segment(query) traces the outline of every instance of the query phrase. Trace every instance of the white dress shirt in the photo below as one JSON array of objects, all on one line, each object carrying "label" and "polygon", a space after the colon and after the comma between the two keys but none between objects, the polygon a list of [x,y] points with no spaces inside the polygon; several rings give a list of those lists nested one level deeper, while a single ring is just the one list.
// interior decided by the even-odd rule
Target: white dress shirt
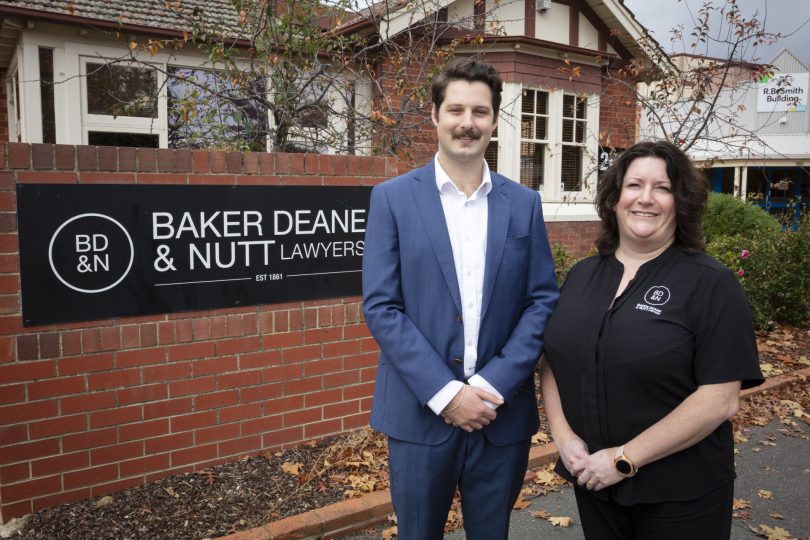
[{"label": "white dress shirt", "polygon": [[[488,211],[487,198],[492,186],[489,168],[484,160],[481,186],[468,198],[453,182],[441,166],[437,156],[434,160],[436,182],[449,235],[461,300],[464,335],[464,374],[469,384],[489,391],[503,399],[501,395],[484,378],[474,373],[477,360],[477,346],[480,327],[487,238]],[[428,405],[436,414],[440,414],[464,384],[459,381],[450,381],[429,400]],[[490,407],[495,408],[495,404],[487,402]]]}]

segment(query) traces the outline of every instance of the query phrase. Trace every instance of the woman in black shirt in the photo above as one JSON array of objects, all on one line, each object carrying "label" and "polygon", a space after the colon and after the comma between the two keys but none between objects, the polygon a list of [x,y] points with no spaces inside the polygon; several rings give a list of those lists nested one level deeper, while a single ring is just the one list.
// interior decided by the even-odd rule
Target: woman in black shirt
[{"label": "woman in black shirt", "polygon": [[681,150],[666,141],[637,143],[618,157],[599,184],[596,204],[604,228],[597,242],[599,255],[580,262],[569,273],[555,311],[545,331],[545,361],[542,366],[542,393],[551,431],[560,453],[556,471],[574,483],[581,521],[587,539],[729,539],[734,473],[731,417],[737,412],[740,389],[762,383],[749,307],[740,286],[732,272],[706,254],[700,225],[707,198],[707,182]]}]

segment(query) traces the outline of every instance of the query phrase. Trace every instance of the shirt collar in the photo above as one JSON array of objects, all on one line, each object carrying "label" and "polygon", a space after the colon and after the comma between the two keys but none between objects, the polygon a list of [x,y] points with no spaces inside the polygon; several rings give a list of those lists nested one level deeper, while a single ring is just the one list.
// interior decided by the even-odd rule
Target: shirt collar
[{"label": "shirt collar", "polygon": [[[441,166],[438,159],[438,153],[434,158],[436,186],[441,194],[445,189],[449,189],[448,184],[459,193],[462,193],[455,185]],[[483,169],[482,182],[478,189],[473,194],[470,198],[471,200],[480,196],[485,196],[489,194],[492,188],[491,174],[486,160],[483,160]]]}]

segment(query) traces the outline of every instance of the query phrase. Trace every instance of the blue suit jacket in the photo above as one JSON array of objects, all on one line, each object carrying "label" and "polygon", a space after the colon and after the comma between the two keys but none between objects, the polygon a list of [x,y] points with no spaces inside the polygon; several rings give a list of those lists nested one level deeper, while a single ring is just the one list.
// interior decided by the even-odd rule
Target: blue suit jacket
[{"label": "blue suit jacket", "polygon": [[[451,380],[465,381],[462,363],[455,361],[465,355],[461,304],[451,245],[436,183],[433,160],[428,165],[378,185],[372,191],[363,258],[363,306],[366,323],[381,348],[370,426],[396,439],[422,444],[439,444],[448,438],[453,428],[425,404]],[[533,370],[543,349],[543,331],[557,299],[558,291],[538,193],[493,172],[492,188],[488,196],[488,234],[476,371],[502,394],[506,402],[497,409],[497,419],[484,429],[487,439],[499,446],[527,439],[539,429]]]}]

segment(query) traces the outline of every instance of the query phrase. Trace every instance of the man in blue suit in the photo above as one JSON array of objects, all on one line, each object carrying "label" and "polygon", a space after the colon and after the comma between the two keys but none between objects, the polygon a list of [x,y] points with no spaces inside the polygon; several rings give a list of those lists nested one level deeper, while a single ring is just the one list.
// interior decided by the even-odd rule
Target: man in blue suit
[{"label": "man in blue suit", "polygon": [[434,160],[423,167],[376,186],[372,192],[363,263],[363,306],[367,323],[381,349],[370,426],[388,435],[392,498],[398,521],[398,537],[405,540],[440,540],[456,486],[460,488],[467,539],[495,540],[508,538],[509,515],[520,490],[527,464],[530,439],[539,427],[533,372],[543,348],[543,329],[559,296],[538,193],[489,170],[483,156],[497,123],[503,81],[489,64],[457,58],[433,81],[431,114],[440,146]]}]

